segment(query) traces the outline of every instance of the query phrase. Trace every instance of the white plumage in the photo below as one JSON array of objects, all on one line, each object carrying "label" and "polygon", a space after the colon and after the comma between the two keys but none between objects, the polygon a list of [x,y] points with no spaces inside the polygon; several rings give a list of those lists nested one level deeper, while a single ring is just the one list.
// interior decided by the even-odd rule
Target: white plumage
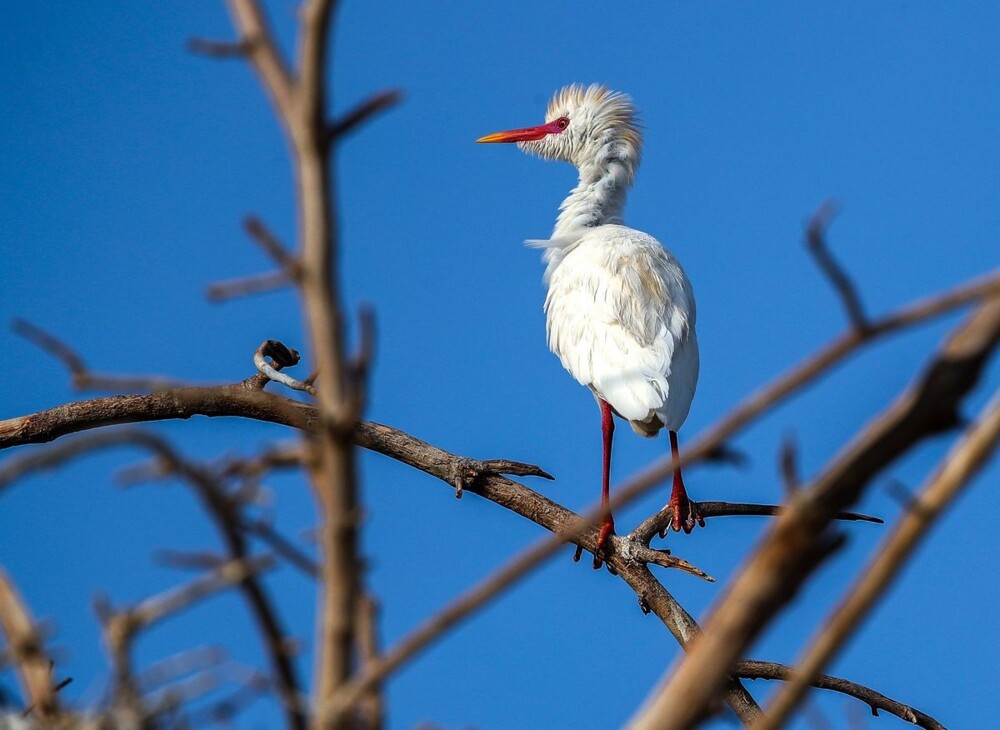
[{"label": "white plumage", "polygon": [[549,347],[575,379],[604,400],[640,434],[654,437],[662,427],[676,432],[687,417],[698,379],[699,359],[695,327],[695,305],[691,285],[676,259],[649,235],[620,225],[604,225],[589,229],[570,245],[547,251],[548,261],[545,277],[548,288],[545,304]]},{"label": "white plumage", "polygon": [[[548,159],[568,161],[579,170],[579,182],[563,203],[551,238],[527,244],[544,249],[548,345],[575,379],[593,392],[604,412],[604,479],[601,498],[607,500],[613,422],[608,407],[627,421],[637,433],[651,438],[664,427],[670,432],[676,459],[676,432],[686,419],[697,385],[699,362],[693,289],[678,260],[653,237],[622,225],[622,209],[640,160],[642,139],[630,97],[596,85],[585,87],[572,85],[557,92],[548,106],[545,124],[485,136],[479,142],[516,142],[521,149]],[[689,531],[699,517],[688,502],[678,469],[671,499],[675,528]],[[602,526],[599,546],[613,529],[610,513]]]}]

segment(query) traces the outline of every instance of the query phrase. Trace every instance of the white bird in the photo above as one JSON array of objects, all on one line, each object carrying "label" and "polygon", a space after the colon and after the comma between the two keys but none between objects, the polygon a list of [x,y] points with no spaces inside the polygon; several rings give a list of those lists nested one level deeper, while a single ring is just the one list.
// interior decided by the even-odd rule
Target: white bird
[{"label": "white bird", "polygon": [[[598,85],[572,85],[559,90],[550,101],[543,125],[489,134],[476,141],[486,143],[508,142],[543,158],[569,162],[579,170],[579,182],[562,204],[551,239],[526,243],[544,250],[548,346],[574,378],[593,392],[602,412],[603,450],[602,505],[608,506],[614,414],[624,418],[639,435],[653,438],[664,427],[669,433],[675,468],[670,502],[673,528],[689,532],[704,521],[688,498],[678,464],[677,432],[687,417],[696,387],[699,369],[695,302],[691,284],[677,259],[653,237],[622,225],[622,210],[640,160],[642,137],[631,98]],[[614,529],[613,516],[606,508],[598,539],[599,550]]]}]

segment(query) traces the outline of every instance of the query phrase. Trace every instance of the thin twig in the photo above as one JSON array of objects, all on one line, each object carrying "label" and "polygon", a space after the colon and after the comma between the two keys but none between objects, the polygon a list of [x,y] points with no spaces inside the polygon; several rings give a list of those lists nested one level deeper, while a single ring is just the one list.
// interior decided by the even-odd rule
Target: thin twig
[{"label": "thin twig", "polygon": [[182,381],[160,376],[129,376],[95,373],[90,370],[83,359],[65,343],[36,325],[24,319],[16,318],[11,321],[11,327],[14,332],[56,358],[69,370],[73,387],[78,390],[145,391],[160,391],[185,385]]},{"label": "thin twig", "polygon": [[343,138],[376,115],[385,111],[399,104],[403,97],[401,90],[395,89],[389,89],[377,93],[365,100],[336,120],[328,129],[328,133],[331,143]]},{"label": "thin twig", "polygon": [[221,41],[196,37],[188,40],[187,47],[190,52],[214,58],[222,59],[245,58],[250,54],[250,47],[247,41],[234,42],[230,41]]},{"label": "thin twig", "polygon": [[287,271],[295,278],[299,275],[300,263],[297,259],[271,230],[258,218],[252,215],[246,217],[243,222],[244,228],[250,238],[255,242],[271,257],[273,261]]},{"label": "thin twig", "polygon": [[826,241],[826,231],[838,208],[835,201],[827,200],[816,210],[807,226],[805,236],[808,249],[840,298],[850,322],[855,329],[862,332],[869,328],[869,322],[865,314],[856,288],[842,267],[838,264],[829,251]]},{"label": "thin twig", "polygon": [[206,291],[206,296],[209,301],[216,302],[221,302],[237,298],[280,290],[294,283],[293,279],[286,270],[280,270],[226,281],[218,282],[209,285]]},{"label": "thin twig", "polygon": [[[865,686],[844,679],[823,674],[816,677],[811,681],[811,686],[821,689],[835,691],[855,698],[870,706],[872,714],[877,716],[879,710],[884,711],[927,730],[945,730],[945,727],[933,718],[914,708],[894,700]],[[744,679],[754,680],[758,679],[773,680],[795,681],[796,670],[783,664],[751,660],[737,662],[734,674]]]}]

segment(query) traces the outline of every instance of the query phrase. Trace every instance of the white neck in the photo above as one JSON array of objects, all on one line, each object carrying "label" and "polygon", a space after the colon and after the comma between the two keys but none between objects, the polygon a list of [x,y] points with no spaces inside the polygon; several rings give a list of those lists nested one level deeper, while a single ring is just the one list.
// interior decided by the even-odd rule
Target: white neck
[{"label": "white neck", "polygon": [[621,224],[626,192],[633,183],[635,159],[610,154],[579,167],[579,182],[560,206],[560,212],[552,235],[553,239],[576,239],[584,230],[606,224]]}]

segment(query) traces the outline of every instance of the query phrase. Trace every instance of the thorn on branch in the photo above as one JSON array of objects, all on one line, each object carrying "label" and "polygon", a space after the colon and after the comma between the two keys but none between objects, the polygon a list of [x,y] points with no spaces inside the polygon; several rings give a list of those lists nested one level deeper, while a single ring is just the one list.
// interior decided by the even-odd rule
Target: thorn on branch
[{"label": "thorn on branch", "polygon": [[487,460],[459,459],[455,460],[451,468],[450,480],[456,489],[456,498],[461,499],[464,489],[471,488],[479,478],[489,474],[523,476],[536,476],[554,481],[554,477],[535,465],[503,459]]},{"label": "thorn on branch", "polygon": [[865,313],[855,286],[842,267],[838,264],[829,251],[826,241],[826,231],[831,221],[838,211],[838,204],[833,200],[828,200],[823,202],[813,215],[806,227],[806,243],[809,251],[822,271],[827,277],[841,300],[853,328],[860,333],[866,333],[871,329],[871,325]]},{"label": "thorn on branch", "polygon": [[328,144],[333,144],[341,139],[374,116],[400,103],[403,97],[401,90],[395,89],[389,89],[377,93],[366,99],[332,123],[329,128],[327,134]]},{"label": "thorn on branch", "polygon": [[715,582],[714,578],[685,560],[673,556],[669,550],[658,550],[650,548],[634,537],[630,536],[611,539],[616,546],[623,558],[632,563],[642,565],[654,564],[661,567],[677,569],[699,577],[709,582]]}]

